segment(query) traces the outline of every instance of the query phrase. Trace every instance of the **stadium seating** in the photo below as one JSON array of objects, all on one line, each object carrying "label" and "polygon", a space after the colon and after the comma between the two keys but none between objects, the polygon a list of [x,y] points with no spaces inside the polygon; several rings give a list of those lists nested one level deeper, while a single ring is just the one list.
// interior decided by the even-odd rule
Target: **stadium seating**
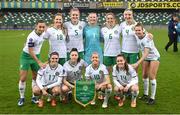
[{"label": "stadium seating", "polygon": [[[47,24],[51,24],[52,20],[52,17],[54,14],[50,12],[41,13],[35,12],[5,12],[7,13],[2,13],[2,18],[0,21],[0,26],[13,26],[21,28],[19,27],[29,26],[33,27],[36,21],[40,19],[44,19]],[[147,12],[143,13],[139,12],[135,12],[134,15],[135,20],[144,24],[145,25],[164,25],[168,24],[168,22],[171,16],[171,14],[167,12],[156,12],[158,13],[152,12]],[[98,13],[98,17],[99,17],[98,21],[99,25],[100,25],[104,24],[105,20],[105,13]],[[116,15],[118,22],[122,22],[123,21],[123,17],[122,13],[117,13]],[[87,13],[82,13],[81,16],[81,20],[83,21],[87,21]],[[64,21],[69,21],[70,19],[68,14],[67,13],[63,13],[64,17]]]}]

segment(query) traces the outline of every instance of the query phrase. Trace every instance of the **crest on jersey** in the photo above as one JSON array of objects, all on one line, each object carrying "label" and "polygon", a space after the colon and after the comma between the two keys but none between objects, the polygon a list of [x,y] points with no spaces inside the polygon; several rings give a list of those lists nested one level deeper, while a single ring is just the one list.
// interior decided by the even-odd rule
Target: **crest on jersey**
[{"label": "crest on jersey", "polygon": [[99,72],[100,75],[104,74],[104,73],[101,69]]},{"label": "crest on jersey", "polygon": [[82,28],[82,26],[79,26],[80,31]]},{"label": "crest on jersey", "polygon": [[114,34],[118,34],[118,31],[116,30],[115,29]]},{"label": "crest on jersey", "polygon": [[82,80],[80,81],[75,81],[75,85],[74,96],[75,101],[79,104],[85,107],[89,104],[90,104],[90,102],[94,100],[96,96],[95,82],[94,80],[88,81]]},{"label": "crest on jersey", "polygon": [[144,45],[145,44],[141,43],[141,46],[144,47]]},{"label": "crest on jersey", "polygon": [[55,75],[58,76],[61,74],[58,72],[56,72]]},{"label": "crest on jersey", "polygon": [[134,31],[135,30],[135,26],[132,26],[131,30]]},{"label": "crest on jersey", "polygon": [[33,42],[33,39],[31,38],[30,37],[29,42]]},{"label": "crest on jersey", "polygon": [[79,66],[79,70],[82,70],[82,66]]}]

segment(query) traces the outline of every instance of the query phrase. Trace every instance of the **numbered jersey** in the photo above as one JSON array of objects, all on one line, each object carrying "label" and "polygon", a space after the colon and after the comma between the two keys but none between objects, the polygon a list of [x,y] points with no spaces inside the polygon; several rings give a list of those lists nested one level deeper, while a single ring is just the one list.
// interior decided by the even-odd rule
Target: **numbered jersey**
[{"label": "numbered jersey", "polygon": [[98,83],[102,83],[105,79],[105,77],[108,77],[106,76],[110,74],[108,72],[105,65],[104,64],[100,64],[98,68],[96,69],[93,68],[91,63],[86,69],[85,75],[86,79],[90,80],[94,80]]},{"label": "numbered jersey", "polygon": [[97,52],[99,55],[100,63],[103,63],[103,54],[100,42],[100,32],[101,34],[100,30],[101,31],[99,26],[89,26],[89,25],[85,27],[84,30],[85,46],[85,53],[84,57],[85,61],[89,64],[91,63],[91,56],[93,52]]},{"label": "numbered jersey", "polygon": [[118,55],[118,53],[119,55],[121,51],[120,42],[120,34],[119,25],[116,25],[114,28],[110,29],[106,27],[103,27],[101,30],[101,34],[104,40],[104,56],[113,56],[113,57]]},{"label": "numbered jersey", "polygon": [[72,48],[77,48],[79,52],[80,52],[84,51],[83,34],[83,30],[86,24],[85,22],[81,21],[79,21],[77,25],[73,25],[70,20],[69,22],[65,22],[64,25],[66,29],[67,27],[68,33],[67,47],[67,51],[70,52]]},{"label": "numbered jersey", "polygon": [[69,62],[71,61],[67,61],[64,65],[63,67],[64,67],[66,74],[66,80],[71,83],[74,83],[74,81],[79,80],[83,79],[82,78],[82,71],[83,67],[86,67],[87,65],[87,63],[82,59],[81,58],[80,62],[77,63],[77,65],[73,65]]},{"label": "numbered jersey", "polygon": [[114,65],[113,68],[113,73],[112,71],[113,79],[113,80],[117,80],[122,86],[125,86],[133,82],[135,83],[133,84],[137,84],[138,83],[138,79],[136,71],[135,71],[131,65],[128,65],[129,70],[128,73],[123,69],[124,70],[121,69],[117,70],[116,67],[118,65]]},{"label": "numbered jersey", "polygon": [[138,53],[139,51],[136,38],[135,36],[135,32],[134,30],[135,24],[129,25],[128,25],[125,21],[121,23],[120,26],[120,30],[122,34],[122,52],[129,53]]},{"label": "numbered jersey", "polygon": [[58,77],[61,77],[61,84],[62,82],[63,76],[65,75],[65,71],[61,65],[59,63],[57,68],[51,68],[49,65],[49,63],[44,69],[40,69],[38,72],[38,75],[41,76],[40,80],[43,86],[47,86],[52,84],[58,81]]},{"label": "numbered jersey", "polygon": [[49,40],[50,50],[49,49],[49,54],[53,52],[58,52],[60,58],[67,58],[67,53],[66,42],[65,38],[66,39],[64,34],[63,34],[62,30],[54,28],[55,27],[51,27],[49,28],[48,28],[44,36],[45,39]]},{"label": "numbered jersey", "polygon": [[137,42],[139,47],[142,51],[142,54],[144,52],[144,48],[149,48],[149,50],[150,50],[148,55],[146,59],[144,60],[158,60],[160,57],[160,55],[154,44],[153,40],[149,38],[148,38],[147,34],[143,39],[139,39],[137,36],[136,40],[137,38]]},{"label": "numbered jersey", "polygon": [[40,54],[40,49],[41,51],[42,44],[44,40],[43,37],[44,33],[40,35],[40,36],[35,33],[35,30],[33,31],[28,35],[26,43],[24,49],[23,47],[23,51],[29,54],[29,49],[27,48],[32,47],[33,47],[35,55],[36,54]]}]

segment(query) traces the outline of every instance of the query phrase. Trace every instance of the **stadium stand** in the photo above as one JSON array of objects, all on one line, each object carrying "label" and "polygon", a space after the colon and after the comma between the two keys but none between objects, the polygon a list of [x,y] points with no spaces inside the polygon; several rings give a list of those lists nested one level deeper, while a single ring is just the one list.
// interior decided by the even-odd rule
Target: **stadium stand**
[{"label": "stadium stand", "polygon": [[[46,23],[49,24],[51,23],[52,17],[54,14],[50,12],[46,12],[42,13],[38,12],[6,12],[2,14],[3,16],[2,23],[0,23],[7,26],[9,25],[26,26],[33,26],[35,24],[36,20],[41,19],[45,19]],[[135,20],[144,23],[146,25],[156,25],[160,24],[162,25],[166,25],[170,18],[171,14],[167,12],[147,12],[143,13],[139,12],[135,12],[134,15]],[[99,21],[99,23],[100,25],[104,23],[105,21],[105,13],[98,13]],[[119,22],[121,22],[123,21],[123,17],[122,13],[117,13],[116,15]],[[86,21],[87,21],[87,17],[88,13],[82,13],[81,16],[81,20]],[[69,15],[67,13],[63,13],[64,17],[64,21],[68,21],[69,19]]]},{"label": "stadium stand", "polygon": [[[89,12],[97,12],[99,18],[98,21],[99,25],[102,25],[105,21],[105,13],[110,11],[115,13],[117,18],[118,22],[122,22],[123,20],[123,12],[127,7],[131,7],[126,3],[145,2],[152,2],[156,3],[161,2],[180,2],[180,0],[1,0],[0,5],[0,29],[13,28],[17,29],[20,28],[33,28],[34,23],[35,25],[36,20],[43,19],[45,20],[47,24],[50,24],[52,20],[52,16],[56,13],[59,12],[63,12],[64,21],[68,21],[69,17],[68,13],[73,4],[76,3],[75,5],[79,5],[81,12],[81,19],[79,20],[87,21],[87,16]],[[134,17],[136,21],[141,22],[145,25],[167,25],[168,22],[172,13],[176,12],[180,12],[180,10],[174,8],[172,9],[142,9],[144,10],[137,9],[133,10],[134,12]],[[109,3],[111,3],[106,5],[108,6],[103,6],[103,2]],[[118,5],[121,3],[123,3],[123,5]],[[119,4],[116,4],[117,1]]]}]

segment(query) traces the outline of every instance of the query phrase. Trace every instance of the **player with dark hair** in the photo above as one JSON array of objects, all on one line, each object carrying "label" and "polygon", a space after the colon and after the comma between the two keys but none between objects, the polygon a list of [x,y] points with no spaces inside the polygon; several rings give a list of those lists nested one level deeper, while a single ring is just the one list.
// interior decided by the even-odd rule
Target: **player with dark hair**
[{"label": "player with dark hair", "polygon": [[[23,51],[21,55],[20,62],[20,75],[19,86],[19,90],[20,98],[18,102],[18,106],[23,106],[25,101],[24,92],[25,94],[26,85],[26,81],[28,73],[29,66],[30,68],[31,66],[32,74],[32,89],[36,84],[36,80],[37,72],[39,69],[39,67],[45,67],[46,65],[46,64],[41,62],[39,58],[40,58],[40,51],[42,46],[43,40],[44,42],[43,36],[44,30],[45,32],[46,25],[43,20],[38,20],[35,26],[35,30],[34,30],[28,35],[26,43],[23,49]],[[37,98],[33,95],[32,98],[32,102],[34,103],[38,103],[38,102]]]},{"label": "player with dark hair", "polygon": [[138,78],[137,74],[135,70],[132,66],[128,64],[125,58],[122,54],[118,54],[116,58],[116,62],[117,64],[113,66],[113,72],[112,72],[114,84],[115,85],[114,90],[117,93],[115,94],[119,94],[120,99],[118,99],[119,103],[118,106],[123,106],[125,99],[125,93],[126,95],[129,91],[130,92],[132,96],[131,99],[131,107],[136,107],[136,98],[138,95],[139,91],[138,82]]},{"label": "player with dark hair", "polygon": [[57,52],[52,52],[50,55],[49,61],[46,67],[45,68],[41,68],[38,72],[37,78],[36,80],[37,84],[38,85],[33,88],[34,95],[35,94],[42,97],[39,100],[38,107],[40,107],[40,108],[44,106],[44,97],[49,95],[50,94],[52,95],[51,98],[51,106],[56,106],[56,101],[55,97],[61,93],[61,87],[60,89],[62,82],[63,78],[65,73],[65,71],[61,65],[59,63],[58,65],[59,55]]},{"label": "player with dark hair", "polygon": [[76,48],[72,48],[70,52],[70,60],[67,61],[63,66],[65,70],[66,74],[64,80],[63,79],[64,85],[62,87],[63,92],[66,94],[68,94],[68,97],[72,97],[70,96],[72,92],[71,91],[75,86],[74,87],[74,82],[78,80],[82,80],[83,78],[83,73],[82,75],[83,67],[84,69],[87,65],[87,64],[84,60],[79,57],[79,54],[77,49]]}]

